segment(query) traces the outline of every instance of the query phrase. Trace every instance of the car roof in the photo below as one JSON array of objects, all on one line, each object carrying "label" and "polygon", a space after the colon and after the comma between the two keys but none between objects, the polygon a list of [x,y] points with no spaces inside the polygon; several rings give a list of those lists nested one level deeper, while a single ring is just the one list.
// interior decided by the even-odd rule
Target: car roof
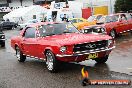
[{"label": "car roof", "polygon": [[69,20],[77,19],[81,19],[86,20],[83,18],[70,18]]},{"label": "car roof", "polygon": [[90,26],[85,26],[84,29],[87,28],[92,28],[103,27],[104,29],[104,26],[100,25],[92,25]]},{"label": "car roof", "polygon": [[[28,27],[37,27],[37,26],[41,26],[41,25],[56,24],[60,22],[38,22],[38,23],[34,23],[34,24],[29,25]],[[60,23],[61,23],[61,22]]]},{"label": "car roof", "polygon": [[117,13],[113,14],[110,14],[110,16],[117,15],[126,14],[128,13]]}]

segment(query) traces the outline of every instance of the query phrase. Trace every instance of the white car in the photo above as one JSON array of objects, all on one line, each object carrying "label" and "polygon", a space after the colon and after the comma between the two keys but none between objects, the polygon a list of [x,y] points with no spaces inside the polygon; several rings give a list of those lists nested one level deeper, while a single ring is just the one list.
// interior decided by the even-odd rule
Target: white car
[{"label": "white car", "polygon": [[20,29],[21,31],[21,29],[26,27],[32,24],[39,22],[39,21],[35,19],[33,20],[29,20],[28,22],[21,24],[18,25]]}]

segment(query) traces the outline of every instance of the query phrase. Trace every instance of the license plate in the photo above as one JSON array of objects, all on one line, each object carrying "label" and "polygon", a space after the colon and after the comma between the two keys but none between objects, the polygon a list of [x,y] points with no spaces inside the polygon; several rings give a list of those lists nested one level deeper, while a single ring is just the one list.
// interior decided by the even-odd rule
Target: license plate
[{"label": "license plate", "polygon": [[91,55],[90,53],[86,59],[93,59],[98,58],[98,53],[92,53]]}]

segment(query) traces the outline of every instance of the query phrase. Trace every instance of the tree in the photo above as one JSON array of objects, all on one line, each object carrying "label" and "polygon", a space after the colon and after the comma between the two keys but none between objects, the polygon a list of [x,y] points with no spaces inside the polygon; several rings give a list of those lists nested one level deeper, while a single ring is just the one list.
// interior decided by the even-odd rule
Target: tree
[{"label": "tree", "polygon": [[115,2],[114,9],[115,7],[115,12],[120,12],[121,11],[126,12],[132,10],[132,1],[130,0],[116,0]]}]

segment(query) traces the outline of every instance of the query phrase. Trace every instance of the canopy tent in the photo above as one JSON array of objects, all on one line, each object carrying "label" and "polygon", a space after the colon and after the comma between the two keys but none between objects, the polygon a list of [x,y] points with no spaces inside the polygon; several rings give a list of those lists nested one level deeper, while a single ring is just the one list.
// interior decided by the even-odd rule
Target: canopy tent
[{"label": "canopy tent", "polygon": [[[47,9],[46,9],[41,6],[37,5],[32,5],[34,6],[25,7],[14,10],[11,12],[3,16],[4,21],[5,20],[9,19],[11,21],[16,22],[21,19],[25,20],[25,21],[33,19],[33,15],[38,15],[36,16],[42,15],[42,14],[47,12]],[[31,19],[28,19],[29,18]]]}]

